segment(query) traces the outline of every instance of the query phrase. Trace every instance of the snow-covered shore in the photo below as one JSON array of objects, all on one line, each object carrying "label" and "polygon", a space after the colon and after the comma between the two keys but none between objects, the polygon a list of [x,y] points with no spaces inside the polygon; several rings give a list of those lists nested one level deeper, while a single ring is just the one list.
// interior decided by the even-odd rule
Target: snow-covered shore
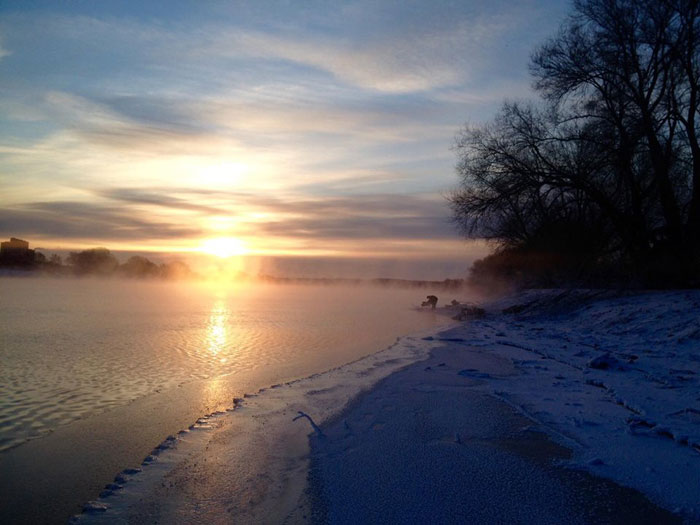
[{"label": "snow-covered shore", "polygon": [[[485,440],[495,446],[500,440],[531,451],[546,449],[546,444],[534,442],[526,433],[535,428],[571,451],[571,456],[550,454],[558,465],[610,480],[643,493],[653,503],[671,511],[689,523],[700,521],[700,293],[696,291],[627,294],[599,291],[533,291],[489,305],[486,315],[427,339],[445,345],[432,351],[431,358],[387,379],[326,430],[330,438],[315,441],[316,474],[331,523],[349,523],[382,513],[398,522],[417,515],[436,521],[561,523],[566,522],[670,522],[674,516],[660,514],[626,493],[597,489],[593,493],[607,492],[604,505],[583,486],[565,495],[556,489],[545,489],[552,474],[534,462],[528,463],[531,491],[525,490],[512,475],[514,457],[505,453],[495,454],[492,447],[477,453]],[[533,424],[518,431],[517,425],[495,432],[480,407],[502,400]],[[493,420],[505,420],[509,417],[495,404],[489,411]],[[367,486],[373,478],[398,490],[391,492]],[[445,484],[462,488],[456,498]],[[588,493],[588,505],[573,496]],[[421,495],[440,494],[437,502]],[[418,490],[432,481],[431,490]]]},{"label": "snow-covered shore", "polygon": [[575,452],[571,464],[639,490],[648,495],[653,501],[690,519],[700,520],[700,290],[622,294],[602,291],[544,292],[525,294],[517,299],[519,313],[495,315],[452,330],[447,337],[462,339],[459,344],[508,359],[516,366],[518,374],[505,380],[469,371],[462,373],[478,375],[482,383],[479,388],[504,400],[547,428]]},{"label": "snow-covered shore", "polygon": [[[417,395],[430,394],[430,402],[422,408],[439,420],[439,443],[468,444],[470,436],[452,412],[461,406],[467,421],[485,398],[495,407],[507,405],[573,454],[549,454],[576,471],[584,470],[642,492],[655,503],[693,522],[700,518],[700,291],[632,293],[533,291],[488,305],[485,318],[471,320],[438,334],[401,338],[395,345],[374,355],[323,374],[266,389],[235,402],[231,410],[203,419],[189,431],[167,440],[146,459],[141,471],[123,472],[75,522],[157,521],[179,523],[197,520],[284,523],[318,521],[319,504],[313,505],[318,487],[306,488],[309,459],[307,435],[315,432],[305,419],[292,421],[299,411],[309,414],[329,437],[314,440],[314,461],[325,454],[325,471],[343,486],[351,486],[350,472],[341,468],[342,461],[352,460],[353,446],[338,446],[338,424],[343,438],[363,435],[354,445],[382,456],[401,453],[389,443],[373,437],[372,430],[400,428],[406,413],[416,413]],[[418,463],[441,474],[445,484],[459,482],[447,475],[437,446]],[[363,392],[375,397],[382,417],[368,411],[357,414],[359,403],[347,404]],[[415,456],[396,463],[407,470],[396,473],[400,479],[417,479]],[[496,407],[488,414],[478,416],[484,424],[495,425],[511,417]],[[391,400],[382,398],[387,382],[397,389]],[[542,440],[531,441],[534,450],[548,449]],[[397,380],[409,369],[413,382]],[[441,361],[431,364],[418,362],[429,358]],[[373,390],[368,389],[389,376]]]}]

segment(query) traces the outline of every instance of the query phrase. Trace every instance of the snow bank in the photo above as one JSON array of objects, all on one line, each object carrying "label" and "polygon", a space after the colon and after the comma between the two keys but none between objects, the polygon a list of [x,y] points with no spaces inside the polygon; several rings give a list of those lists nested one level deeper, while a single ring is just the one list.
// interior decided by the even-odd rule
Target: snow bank
[{"label": "snow bank", "polygon": [[484,379],[508,381],[519,373],[511,360],[464,346],[459,338],[447,337],[449,344],[433,350],[430,358],[391,375],[361,397],[339,417],[322,428],[324,437],[312,435],[311,486],[316,497],[316,523],[339,525],[362,523],[477,523],[528,523],[540,525],[602,523],[668,524],[681,522],[676,516],[652,504],[638,492],[581,470],[567,468],[557,463],[571,457],[571,451],[553,441],[542,428],[510,406],[479,388]]},{"label": "snow bank", "polygon": [[600,291],[542,291],[528,293],[491,305],[486,318],[465,324],[442,334],[442,339],[451,339],[475,352],[483,352],[505,358],[514,364],[519,373],[504,379],[476,370],[464,370],[460,374],[479,380],[478,388],[507,402],[529,417],[548,428],[557,439],[573,449],[575,454],[571,464],[644,492],[655,502],[690,519],[700,519],[700,291],[653,292],[623,295]]}]

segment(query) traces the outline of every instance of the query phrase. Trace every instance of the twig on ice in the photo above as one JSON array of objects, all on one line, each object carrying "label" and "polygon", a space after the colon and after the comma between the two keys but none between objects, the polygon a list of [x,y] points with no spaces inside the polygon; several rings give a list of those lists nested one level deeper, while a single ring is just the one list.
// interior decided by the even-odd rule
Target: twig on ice
[{"label": "twig on ice", "polygon": [[293,418],[293,422],[301,418],[307,418],[311,425],[314,430],[319,437],[325,437],[325,435],[321,429],[313,420],[309,415],[301,411],[297,411],[299,415]]}]

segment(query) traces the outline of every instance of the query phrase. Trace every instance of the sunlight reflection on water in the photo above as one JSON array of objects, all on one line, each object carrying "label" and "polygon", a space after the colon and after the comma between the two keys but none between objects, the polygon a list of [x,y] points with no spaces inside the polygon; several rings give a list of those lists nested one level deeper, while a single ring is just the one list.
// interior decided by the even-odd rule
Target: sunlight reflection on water
[{"label": "sunlight reflection on water", "polygon": [[230,394],[242,385],[249,385],[306,376],[351,361],[389,344],[398,335],[434,326],[437,321],[429,312],[420,315],[410,309],[426,295],[423,290],[299,286],[241,285],[229,288],[199,287],[191,284],[23,279],[2,279],[3,300],[0,304],[0,445],[0,451],[87,415],[127,404],[152,393],[168,391],[183,384],[204,379],[213,382],[205,395],[208,407],[230,402]]},{"label": "sunlight reflection on water", "polygon": [[226,349],[228,331],[227,329],[229,314],[223,298],[219,298],[215,304],[209,317],[207,335],[208,349],[212,356],[217,357],[220,363],[226,363],[228,359],[224,356],[219,357],[219,354],[223,354]]}]

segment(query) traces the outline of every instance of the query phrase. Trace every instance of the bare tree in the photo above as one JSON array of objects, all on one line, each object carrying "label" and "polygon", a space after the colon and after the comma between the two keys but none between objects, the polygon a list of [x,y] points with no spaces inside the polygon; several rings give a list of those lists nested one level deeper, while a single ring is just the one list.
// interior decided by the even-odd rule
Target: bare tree
[{"label": "bare tree", "polygon": [[[620,164],[619,176],[626,179],[627,190],[638,213],[658,211],[655,227],[678,255],[688,252],[689,243],[697,250],[700,221],[700,148],[695,117],[700,109],[698,63],[700,47],[699,14],[698,2],[686,0],[578,0],[575,4],[575,12],[559,34],[535,53],[532,68],[539,90],[548,100],[565,106],[572,116],[612,128],[619,140],[612,143],[611,154],[617,156]],[[656,200],[657,210],[644,209],[644,199]],[[649,173],[638,172],[640,167],[649,169]]]},{"label": "bare tree", "polygon": [[[531,245],[539,234],[552,250],[569,250],[560,231],[563,224],[595,256],[625,258],[636,264],[661,256],[689,272],[700,254],[700,147],[696,119],[700,104],[700,9],[696,0],[577,0],[572,14],[557,34],[534,53],[531,67],[542,102],[539,107],[506,104],[491,126],[465,129],[456,142],[462,186],[451,198],[456,220],[467,234],[496,239],[503,247]],[[591,232],[594,238],[581,237],[579,232]]]},{"label": "bare tree", "polygon": [[67,259],[68,264],[73,267],[73,272],[77,275],[85,275],[90,274],[106,276],[111,274],[115,271],[119,264],[117,260],[107,248],[94,248],[77,252],[70,252]]}]

